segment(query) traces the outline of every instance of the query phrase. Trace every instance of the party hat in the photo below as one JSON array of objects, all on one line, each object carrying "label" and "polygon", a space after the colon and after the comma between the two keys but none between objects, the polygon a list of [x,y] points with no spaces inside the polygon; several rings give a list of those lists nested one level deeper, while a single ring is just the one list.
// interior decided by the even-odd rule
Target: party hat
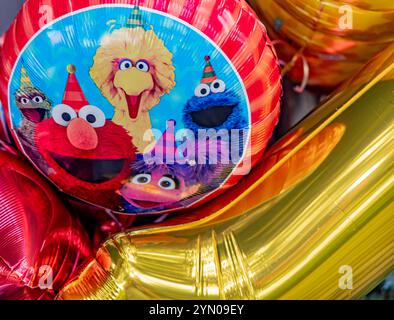
[{"label": "party hat", "polygon": [[206,63],[201,81],[202,84],[207,84],[209,85],[216,80],[217,80],[217,77],[213,67],[210,60],[210,56],[206,56],[205,59]]},{"label": "party hat", "polygon": [[71,64],[67,66],[67,70],[69,74],[67,84],[65,90],[63,99],[63,103],[70,106],[77,111],[83,107],[89,104],[83,92],[75,75],[76,70],[75,66]]},{"label": "party hat", "polygon": [[168,120],[167,123],[167,128],[160,139],[156,144],[153,150],[152,154],[154,157],[156,163],[167,164],[174,164],[177,150],[175,135],[175,130],[176,120]]},{"label": "party hat", "polygon": [[23,88],[33,88],[34,86],[27,72],[27,71],[23,64],[21,70],[21,83],[20,87]]},{"label": "party hat", "polygon": [[140,6],[135,6],[132,11],[132,13],[131,13],[127,23],[126,26],[130,28],[143,27],[141,11],[139,7]]}]

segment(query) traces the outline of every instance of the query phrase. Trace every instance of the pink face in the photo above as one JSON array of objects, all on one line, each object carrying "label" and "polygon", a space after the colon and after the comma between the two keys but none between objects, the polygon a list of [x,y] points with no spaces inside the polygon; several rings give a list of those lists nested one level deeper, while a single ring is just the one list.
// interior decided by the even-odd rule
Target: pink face
[{"label": "pink face", "polygon": [[187,190],[184,180],[181,178],[172,176],[168,171],[160,169],[156,169],[149,173],[141,173],[134,176],[121,188],[120,193],[126,201],[137,208],[146,209],[152,209],[161,207],[175,203],[183,199]]}]

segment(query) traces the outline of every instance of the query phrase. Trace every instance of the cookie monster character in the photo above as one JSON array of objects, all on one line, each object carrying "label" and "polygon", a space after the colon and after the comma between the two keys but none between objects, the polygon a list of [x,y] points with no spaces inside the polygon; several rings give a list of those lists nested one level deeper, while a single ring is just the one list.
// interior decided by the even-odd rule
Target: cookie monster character
[{"label": "cookie monster character", "polygon": [[141,155],[137,161],[132,165],[132,175],[129,179],[125,181],[122,187],[118,192],[123,198],[125,202],[124,206],[128,212],[145,213],[167,209],[171,208],[180,207],[190,198],[203,193],[205,186],[211,185],[217,174],[216,166],[194,164],[190,164],[186,161],[181,163],[176,155],[178,151],[176,144],[174,132],[175,121],[171,120],[168,124],[167,130],[156,144],[149,156]]},{"label": "cookie monster character", "polygon": [[214,129],[218,131],[224,129],[230,131],[233,129],[243,129],[247,127],[247,122],[242,114],[240,103],[240,99],[235,92],[227,90],[225,82],[219,79],[216,75],[209,56],[205,57],[206,64],[201,82],[195,89],[194,96],[186,104],[183,110],[183,119],[186,128],[191,129],[197,137],[200,130]]},{"label": "cookie monster character", "polygon": [[20,88],[15,93],[15,102],[21,113],[23,118],[22,123],[18,131],[24,142],[34,146],[35,133],[37,124],[49,118],[51,109],[51,102],[41,90],[34,86],[27,72],[26,68],[22,65],[21,72],[21,79]]},{"label": "cookie monster character", "polygon": [[121,186],[122,181],[130,175],[130,164],[135,158],[136,148],[133,144],[131,138],[123,127],[116,124],[106,118],[102,110],[88,102],[79,84],[75,74],[76,68],[70,64],[67,68],[69,75],[62,103],[57,105],[53,109],[51,118],[38,124],[35,141],[40,153],[49,165],[51,169],[49,176],[56,185],[65,192],[90,203],[108,208],[117,208],[119,199],[116,192]]}]

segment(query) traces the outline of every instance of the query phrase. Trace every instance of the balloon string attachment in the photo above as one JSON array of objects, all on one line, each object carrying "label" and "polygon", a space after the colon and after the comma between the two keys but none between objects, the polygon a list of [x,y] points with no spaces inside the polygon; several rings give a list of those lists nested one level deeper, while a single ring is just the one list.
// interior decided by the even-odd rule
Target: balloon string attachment
[{"label": "balloon string attachment", "polygon": [[[305,47],[302,47],[299,51],[295,53],[290,61],[286,63],[284,60],[279,60],[280,66],[282,67],[282,71],[281,73],[282,77],[284,76],[294,68],[298,60],[301,59],[302,61],[303,69],[302,67],[303,73],[303,78],[300,84],[295,86],[294,89],[295,92],[300,93],[304,92],[305,89],[308,83],[310,74],[310,69],[309,64],[303,53]],[[284,45],[288,46],[292,46],[286,42],[282,40],[273,40],[272,43],[274,47],[278,45]]]}]

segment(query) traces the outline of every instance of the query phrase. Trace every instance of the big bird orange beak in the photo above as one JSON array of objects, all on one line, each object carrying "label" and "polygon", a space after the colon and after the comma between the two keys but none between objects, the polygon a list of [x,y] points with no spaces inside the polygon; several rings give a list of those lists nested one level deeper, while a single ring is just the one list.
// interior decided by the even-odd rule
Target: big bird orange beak
[{"label": "big bird orange beak", "polygon": [[114,80],[114,84],[116,88],[123,90],[126,96],[126,100],[128,105],[129,115],[130,119],[136,119],[139,113],[141,98],[143,93],[147,91],[152,90],[154,86],[154,82],[152,76],[149,72],[143,72],[133,67],[133,68],[125,70],[119,70],[116,74]]}]

